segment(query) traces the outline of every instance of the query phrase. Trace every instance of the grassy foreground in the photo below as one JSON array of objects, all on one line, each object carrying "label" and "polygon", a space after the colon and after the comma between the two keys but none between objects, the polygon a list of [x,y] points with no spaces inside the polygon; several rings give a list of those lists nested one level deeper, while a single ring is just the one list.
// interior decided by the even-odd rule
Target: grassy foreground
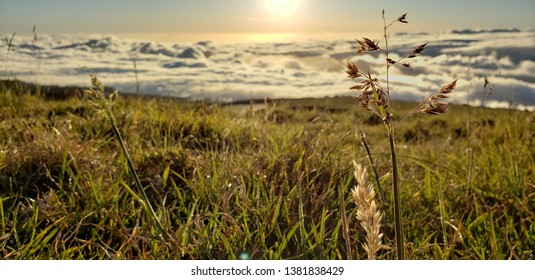
[{"label": "grassy foreground", "polygon": [[[120,97],[114,109],[119,128],[149,198],[162,223],[171,231],[174,241],[164,240],[150,222],[140,204],[126,186],[134,186],[134,180],[108,121],[93,111],[86,99],[50,100],[4,84],[0,88],[0,256],[5,259],[367,259],[362,246],[366,237],[356,218],[356,209],[350,190],[354,184],[352,159],[370,167],[367,154],[358,136],[358,127],[364,132],[379,174],[383,198],[378,205],[385,212],[384,243],[393,246],[394,237],[388,138],[384,137],[382,121],[364,111],[349,97],[277,101],[262,108],[208,105],[175,100]],[[535,259],[535,114],[527,112],[454,106],[446,115],[435,117],[411,117],[396,129],[407,259]],[[393,112],[405,112],[415,104],[393,102]],[[384,248],[377,258],[393,259],[396,253]]]}]

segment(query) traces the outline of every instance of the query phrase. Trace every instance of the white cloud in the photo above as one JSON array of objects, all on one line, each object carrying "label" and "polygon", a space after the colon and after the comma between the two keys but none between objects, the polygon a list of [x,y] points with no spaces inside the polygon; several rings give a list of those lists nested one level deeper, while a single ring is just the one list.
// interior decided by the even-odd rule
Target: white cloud
[{"label": "white cloud", "polygon": [[[142,92],[147,94],[223,100],[248,99],[252,97],[318,97],[338,95],[350,95],[349,87],[354,83],[344,75],[343,63],[352,60],[362,69],[384,79],[384,57],[378,55],[356,54],[354,40],[322,41],[318,40],[277,43],[256,43],[216,45],[208,41],[191,44],[173,44],[131,40],[110,36],[91,35],[87,36],[50,35],[42,34],[34,45],[32,38],[15,37],[9,56],[0,55],[0,65],[4,65],[7,73],[1,68],[2,76],[46,84],[89,86],[88,72],[92,70],[108,85],[125,92],[134,92],[136,87],[133,60],[136,61]],[[494,88],[494,92],[485,103],[494,106],[506,106],[510,97],[514,95],[516,105],[535,107],[535,31],[502,30],[500,31],[469,31],[434,34],[393,34],[390,38],[392,57],[399,57],[425,42],[429,43],[422,57],[411,60],[411,68],[393,67],[390,72],[392,96],[399,99],[418,100],[432,93],[455,78],[459,78],[458,88],[452,95],[452,101],[466,103],[468,93],[472,102],[479,102],[483,97],[483,77],[487,76]],[[0,41],[0,53],[6,54],[8,45]]]}]

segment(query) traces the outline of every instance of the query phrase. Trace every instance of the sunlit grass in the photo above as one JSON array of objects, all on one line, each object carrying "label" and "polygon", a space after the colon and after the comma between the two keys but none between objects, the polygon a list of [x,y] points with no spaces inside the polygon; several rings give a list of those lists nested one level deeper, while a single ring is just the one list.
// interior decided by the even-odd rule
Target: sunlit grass
[{"label": "sunlit grass", "polygon": [[[4,87],[0,88],[0,207],[0,253],[3,259],[236,259],[246,254],[253,259],[364,259],[368,256],[355,241],[365,242],[365,233],[355,220],[356,209],[350,198],[350,190],[354,185],[352,159],[367,163],[367,155],[353,129],[356,123],[365,132],[384,187],[391,183],[388,143],[381,123],[376,123],[349,98],[333,98],[281,101],[255,113],[224,107],[166,99],[139,99],[132,97],[119,97],[113,111],[137,172],[157,215],[175,240],[165,241],[158,237],[140,203],[133,199],[123,185],[134,186],[134,180],[110,124],[95,113],[85,100],[74,99],[53,101],[27,94],[23,90]],[[402,184],[401,193],[407,243],[407,259],[533,259],[535,246],[534,147],[535,116],[528,112],[478,108],[473,110],[470,141],[474,151],[472,182],[468,189],[466,179],[467,157],[465,107],[453,106],[447,116],[407,120],[396,132]],[[391,206],[387,199],[384,209],[384,243],[393,247],[394,233]],[[344,239],[342,215],[349,217],[350,252]],[[392,105],[393,114],[410,109],[414,104],[400,102]],[[379,251],[379,259],[394,259],[395,255],[389,250]],[[391,188],[383,188],[387,197],[391,196]],[[341,209],[341,198],[345,200],[345,213]]]}]

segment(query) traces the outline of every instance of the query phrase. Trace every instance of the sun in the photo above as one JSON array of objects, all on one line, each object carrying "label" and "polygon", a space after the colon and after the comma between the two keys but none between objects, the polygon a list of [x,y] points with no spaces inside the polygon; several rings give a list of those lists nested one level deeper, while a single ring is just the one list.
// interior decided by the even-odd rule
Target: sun
[{"label": "sun", "polygon": [[300,0],[264,0],[264,3],[268,11],[273,15],[279,17],[288,17],[294,14],[297,10],[298,9],[300,4]]}]

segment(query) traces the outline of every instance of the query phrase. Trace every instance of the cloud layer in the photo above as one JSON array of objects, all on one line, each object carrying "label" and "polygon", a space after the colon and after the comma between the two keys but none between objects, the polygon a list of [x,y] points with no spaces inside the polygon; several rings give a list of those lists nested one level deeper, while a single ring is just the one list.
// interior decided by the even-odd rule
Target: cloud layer
[{"label": "cloud layer", "polygon": [[[136,80],[133,63],[135,59],[142,93],[149,95],[160,95],[226,101],[265,97],[282,98],[319,97],[351,94],[349,88],[353,82],[345,77],[343,63],[352,59],[359,67],[384,78],[384,56],[355,53],[356,45],[354,40],[312,40],[278,43],[257,43],[216,45],[208,40],[191,44],[174,44],[144,41],[136,41],[110,36],[85,36],[41,35],[36,42],[31,38],[15,37],[9,53],[6,41],[0,42],[0,63],[3,78],[12,78],[45,84],[89,86],[88,71],[94,71],[109,86],[117,88],[123,92],[136,92]],[[514,107],[531,110],[535,108],[535,30],[498,29],[494,30],[462,30],[443,33],[411,33],[393,34],[390,39],[392,57],[401,56],[423,43],[429,43],[423,55],[411,61],[411,68],[391,68],[391,97],[404,100],[420,100],[454,79],[459,78],[457,90],[453,93],[452,102],[479,105],[485,97],[484,77],[488,78],[494,92],[484,101],[487,106],[508,107],[511,101]]]}]

